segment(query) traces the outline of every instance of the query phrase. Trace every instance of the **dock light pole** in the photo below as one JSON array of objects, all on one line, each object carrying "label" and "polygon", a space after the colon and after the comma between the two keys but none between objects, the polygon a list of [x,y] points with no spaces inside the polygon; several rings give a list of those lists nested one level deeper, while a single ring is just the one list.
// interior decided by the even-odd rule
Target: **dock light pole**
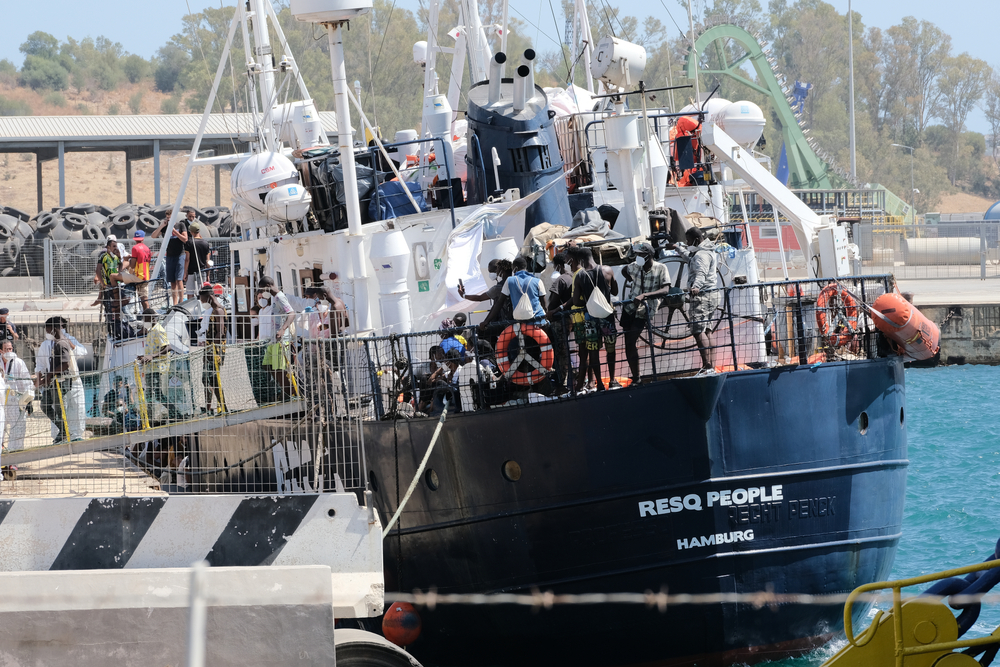
[{"label": "dock light pole", "polygon": [[904,145],[894,143],[890,146],[903,148],[908,150],[910,154],[910,163],[911,181],[910,196],[911,214],[914,224],[916,224],[914,197],[916,191],[914,185],[914,170],[913,172],[914,164],[914,148]]}]

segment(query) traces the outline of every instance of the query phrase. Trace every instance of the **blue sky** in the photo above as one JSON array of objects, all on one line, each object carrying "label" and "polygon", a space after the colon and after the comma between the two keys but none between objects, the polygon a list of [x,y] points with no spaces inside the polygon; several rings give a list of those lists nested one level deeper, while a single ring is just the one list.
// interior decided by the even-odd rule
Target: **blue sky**
[{"label": "blue sky", "polygon": [[[62,39],[104,36],[121,43],[126,50],[148,57],[180,29],[182,16],[190,11],[197,12],[209,6],[218,7],[221,0],[90,0],[43,0],[37,4],[4,0],[3,5],[5,39],[0,44],[0,58],[12,59],[19,67],[24,58],[17,48],[32,31],[42,30]],[[996,10],[996,1],[976,0],[962,2],[956,12],[956,4],[934,0],[908,0],[904,2],[889,2],[885,0],[853,0],[853,9],[861,14],[866,26],[889,27],[908,15],[933,22],[952,36],[955,53],[966,51],[1000,69],[1000,59],[995,50],[995,28],[991,19]],[[563,19],[559,12],[560,2],[553,0],[559,29],[556,29],[548,3],[535,0],[510,0],[511,14],[532,24],[528,36],[537,40],[539,50],[548,50],[561,32]],[[673,25],[662,4],[668,7],[675,20],[684,27],[686,17],[677,0],[643,2],[644,10],[659,18],[668,26]],[[986,132],[988,127],[982,114],[977,112],[970,122],[970,129]],[[842,14],[847,10],[847,0],[827,0]],[[399,6],[416,10],[418,0],[397,0]],[[627,7],[633,3],[612,0],[612,4]]]}]

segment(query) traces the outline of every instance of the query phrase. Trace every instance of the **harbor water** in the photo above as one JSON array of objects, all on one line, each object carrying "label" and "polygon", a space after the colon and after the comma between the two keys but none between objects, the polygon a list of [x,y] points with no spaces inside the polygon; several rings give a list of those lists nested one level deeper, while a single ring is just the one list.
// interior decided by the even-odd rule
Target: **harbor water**
[{"label": "harbor water", "polygon": [[[990,557],[1000,535],[1000,423],[993,409],[1000,390],[1000,369],[995,367],[966,365],[906,370],[907,393],[906,408],[908,435],[909,466],[903,531],[891,578],[906,578],[980,562]],[[845,644],[840,640],[806,656],[769,663],[781,667],[816,667]],[[1000,605],[984,605],[981,616],[966,637],[987,635],[1000,625]]]}]

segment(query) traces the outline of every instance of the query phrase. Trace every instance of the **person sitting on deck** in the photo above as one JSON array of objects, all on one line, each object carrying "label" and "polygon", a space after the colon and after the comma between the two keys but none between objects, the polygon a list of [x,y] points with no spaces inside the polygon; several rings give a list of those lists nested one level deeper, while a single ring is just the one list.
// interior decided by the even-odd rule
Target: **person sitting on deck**
[{"label": "person sitting on deck", "polygon": [[454,334],[449,331],[456,327],[455,322],[450,319],[444,319],[440,324],[440,330],[439,334],[442,339],[440,346],[446,355],[454,351],[461,363],[466,360],[466,345],[464,340],[459,340]]}]

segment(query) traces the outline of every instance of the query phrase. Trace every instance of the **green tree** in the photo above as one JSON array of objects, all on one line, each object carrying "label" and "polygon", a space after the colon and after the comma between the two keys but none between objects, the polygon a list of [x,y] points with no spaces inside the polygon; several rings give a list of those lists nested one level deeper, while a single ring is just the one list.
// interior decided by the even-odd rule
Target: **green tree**
[{"label": "green tree", "polygon": [[65,90],[68,86],[69,74],[65,68],[56,61],[38,55],[28,54],[25,59],[20,76],[23,84],[36,90],[42,89]]},{"label": "green tree", "polygon": [[151,70],[149,61],[135,54],[131,54],[126,56],[122,65],[123,72],[130,83],[135,84],[148,77]]},{"label": "green tree", "polygon": [[157,90],[168,93],[174,92],[182,72],[190,60],[190,56],[179,46],[171,42],[161,47],[157,52],[157,62],[154,72],[154,79]]},{"label": "green tree", "polygon": [[58,55],[59,40],[52,35],[39,30],[29,35],[24,43],[20,44],[19,51],[27,56],[34,56],[50,60],[54,60]]},{"label": "green tree", "polygon": [[935,116],[944,121],[953,129],[954,152],[949,169],[949,174],[952,185],[956,183],[959,171],[962,145],[960,138],[969,114],[977,106],[985,91],[992,71],[986,62],[973,58],[965,52],[958,56],[947,59],[937,83],[940,93],[940,98],[935,108]]}]

